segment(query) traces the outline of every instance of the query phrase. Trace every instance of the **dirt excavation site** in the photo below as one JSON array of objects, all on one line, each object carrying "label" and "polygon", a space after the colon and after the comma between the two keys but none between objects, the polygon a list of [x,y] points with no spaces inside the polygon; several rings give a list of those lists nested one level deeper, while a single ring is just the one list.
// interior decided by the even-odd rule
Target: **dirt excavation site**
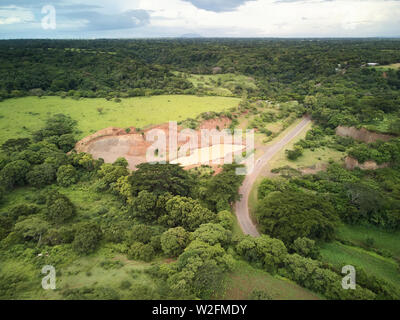
[{"label": "dirt excavation site", "polygon": [[75,147],[76,151],[90,154],[96,159],[102,159],[107,163],[112,163],[122,156],[128,161],[130,170],[135,170],[136,166],[141,163],[167,161],[171,163],[180,163],[186,170],[203,165],[209,165],[217,172],[224,163],[232,163],[234,156],[241,156],[246,150],[246,135],[234,136],[230,134],[228,128],[231,122],[228,118],[218,118],[202,122],[197,130],[193,130],[181,127],[172,122],[139,130],[133,127],[126,129],[111,127],[101,130],[79,141]]}]

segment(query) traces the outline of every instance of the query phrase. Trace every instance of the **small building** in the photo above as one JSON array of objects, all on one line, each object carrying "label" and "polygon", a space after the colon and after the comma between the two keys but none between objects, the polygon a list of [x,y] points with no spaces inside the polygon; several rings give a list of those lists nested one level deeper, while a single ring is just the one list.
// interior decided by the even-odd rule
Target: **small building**
[{"label": "small building", "polygon": [[368,66],[377,66],[380,64],[378,63],[367,63]]}]

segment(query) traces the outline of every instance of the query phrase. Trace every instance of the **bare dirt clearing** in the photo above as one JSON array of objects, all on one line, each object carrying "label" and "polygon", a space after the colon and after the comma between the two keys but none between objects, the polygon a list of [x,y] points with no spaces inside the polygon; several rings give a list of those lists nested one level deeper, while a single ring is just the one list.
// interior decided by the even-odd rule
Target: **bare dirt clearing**
[{"label": "bare dirt clearing", "polygon": [[[227,128],[232,121],[227,118],[220,118],[203,121],[199,126],[199,130],[193,131],[195,143],[199,148],[192,148],[191,152],[187,154],[180,149],[189,143],[190,137],[177,141],[177,155],[168,154],[170,140],[171,128],[169,123],[151,127],[144,130],[138,130],[132,127],[127,130],[119,128],[112,127],[101,130],[83,139],[76,144],[75,149],[78,152],[83,152],[91,154],[96,159],[102,158],[107,163],[112,163],[119,158],[123,157],[128,161],[130,170],[134,170],[137,165],[141,163],[147,162],[146,153],[154,142],[148,141],[147,136],[154,130],[159,130],[163,132],[166,140],[166,156],[167,160],[173,163],[180,163],[187,168],[191,168],[201,165],[210,165],[216,169],[220,165],[224,164],[224,160],[232,156],[236,153],[241,153],[245,147],[243,142],[239,143],[235,142],[228,143],[224,138],[221,130]],[[204,145],[204,138],[201,133],[201,130],[214,130],[214,133],[220,133],[221,137],[210,136],[208,139],[208,146],[202,148],[202,142]],[[177,125],[177,134],[184,132],[185,128]]]}]

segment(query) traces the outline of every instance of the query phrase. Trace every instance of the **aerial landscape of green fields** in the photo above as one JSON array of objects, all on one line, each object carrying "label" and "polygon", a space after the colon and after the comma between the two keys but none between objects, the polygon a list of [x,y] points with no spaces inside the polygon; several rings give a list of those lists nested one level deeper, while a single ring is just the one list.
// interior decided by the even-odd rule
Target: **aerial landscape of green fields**
[{"label": "aerial landscape of green fields", "polygon": [[[400,300],[400,38],[393,36],[372,37],[346,33],[358,28],[345,28],[344,38],[335,33],[317,36],[289,37],[278,34],[274,37],[222,33],[216,37],[201,28],[206,36],[197,36],[187,29],[189,36],[169,36],[162,33],[138,38],[117,33],[124,25],[108,36],[95,33],[94,15],[89,15],[93,26],[80,36],[60,28],[57,34],[38,33],[38,37],[12,29],[14,20],[0,18],[5,27],[0,36],[0,300],[191,300],[195,301],[352,300]],[[257,5],[263,6],[262,1],[216,2],[220,5],[212,10],[210,2],[184,0],[176,3],[204,15],[211,11],[228,23],[228,13],[233,15]],[[107,26],[118,19],[135,28],[144,28],[150,21],[172,19],[155,16],[156,8],[145,9],[137,7],[120,15],[108,13],[102,21]],[[61,1],[57,11],[62,21],[83,9]],[[90,11],[102,16],[96,7],[87,4]],[[278,1],[270,3],[278,9],[282,4]]]}]

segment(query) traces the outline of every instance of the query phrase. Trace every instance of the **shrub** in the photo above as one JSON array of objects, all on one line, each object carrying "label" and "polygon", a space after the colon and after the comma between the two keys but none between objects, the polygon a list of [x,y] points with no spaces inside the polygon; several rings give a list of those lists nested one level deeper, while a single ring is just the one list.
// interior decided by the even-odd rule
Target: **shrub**
[{"label": "shrub", "polygon": [[120,289],[125,290],[127,290],[131,288],[132,284],[131,282],[127,280],[123,280],[122,282],[121,280],[120,287],[119,285]]},{"label": "shrub", "polygon": [[225,210],[218,213],[217,216],[218,223],[222,225],[222,227],[223,227],[228,230],[232,230],[234,222],[234,219],[231,212]]},{"label": "shrub", "polygon": [[303,155],[303,148],[299,146],[295,146],[293,150],[286,150],[286,154],[288,159],[293,161],[298,159],[299,157]]},{"label": "shrub", "polygon": [[25,240],[29,241],[30,240],[36,241],[40,240],[42,235],[44,235],[49,228],[49,226],[47,222],[42,220],[40,217],[36,216],[32,216],[25,219],[20,222],[17,222],[14,229],[16,233],[21,235],[24,239]]},{"label": "shrub", "polygon": [[70,219],[74,216],[76,211],[75,207],[69,199],[65,195],[61,194],[56,191],[52,191],[47,197],[46,206],[46,216],[49,221],[54,223],[59,224],[63,223]]},{"label": "shrub", "polygon": [[57,183],[63,187],[67,187],[74,184],[78,181],[78,174],[76,169],[71,165],[62,165],[64,166],[60,166],[57,172]]},{"label": "shrub", "polygon": [[34,187],[39,188],[43,188],[44,186],[52,184],[55,180],[56,176],[56,171],[53,165],[44,163],[45,164],[38,165],[33,167],[31,171],[27,173],[26,177],[29,184]]},{"label": "shrub", "polygon": [[0,184],[7,188],[13,188],[16,186],[21,186],[25,184],[25,178],[30,168],[30,163],[24,160],[17,160],[9,163],[4,166],[0,173]]},{"label": "shrub", "polygon": [[202,225],[194,231],[192,235],[194,239],[199,240],[210,245],[214,245],[218,243],[223,246],[228,244],[231,240],[232,233],[224,228],[219,224],[208,223]]},{"label": "shrub", "polygon": [[264,290],[260,290],[254,289],[251,293],[248,298],[248,300],[272,300],[272,298],[270,294],[266,291]]},{"label": "shrub", "polygon": [[56,229],[54,228],[47,231],[42,240],[44,244],[46,244],[52,246],[64,244],[68,244],[73,242],[75,234],[75,230],[73,228],[69,227],[63,227]]},{"label": "shrub", "polygon": [[76,140],[73,135],[74,134],[64,134],[59,137],[58,140],[57,144],[59,148],[65,152],[69,152],[70,151],[74,148],[76,141]]},{"label": "shrub", "polygon": [[77,228],[75,238],[72,244],[75,251],[81,254],[89,254],[95,251],[102,237],[102,232],[100,228],[97,224],[93,223],[85,223]]},{"label": "shrub", "polygon": [[262,235],[261,237],[257,238],[253,238],[247,235],[236,247],[237,252],[242,256],[248,261],[253,262],[260,263],[270,272],[275,272],[278,268],[282,266],[284,262],[287,255],[287,250],[283,242],[277,239],[273,239],[266,235]]},{"label": "shrub", "polygon": [[19,217],[32,215],[38,213],[40,209],[39,208],[38,206],[30,204],[22,204],[12,207],[9,211],[9,215],[13,220],[17,220]]},{"label": "shrub", "polygon": [[162,234],[161,239],[161,246],[164,253],[169,256],[174,257],[179,256],[187,246],[189,242],[190,236],[188,232],[184,228],[180,227],[175,227],[177,228],[172,228]]},{"label": "shrub", "polygon": [[136,225],[132,227],[128,235],[130,241],[133,242],[141,242],[146,244],[146,243],[150,242],[151,238],[153,235],[153,231],[151,227],[146,225],[140,224],[141,225]]},{"label": "shrub", "polygon": [[318,258],[320,254],[317,246],[316,245],[314,240],[309,239],[305,237],[301,238],[297,238],[294,242],[292,247],[295,252],[304,257],[308,257],[313,259],[317,259]]},{"label": "shrub", "polygon": [[141,260],[147,262],[151,261],[152,260],[155,253],[153,247],[149,244],[144,244],[140,242],[134,242],[131,246],[128,252],[128,255],[129,259],[137,260]]}]

